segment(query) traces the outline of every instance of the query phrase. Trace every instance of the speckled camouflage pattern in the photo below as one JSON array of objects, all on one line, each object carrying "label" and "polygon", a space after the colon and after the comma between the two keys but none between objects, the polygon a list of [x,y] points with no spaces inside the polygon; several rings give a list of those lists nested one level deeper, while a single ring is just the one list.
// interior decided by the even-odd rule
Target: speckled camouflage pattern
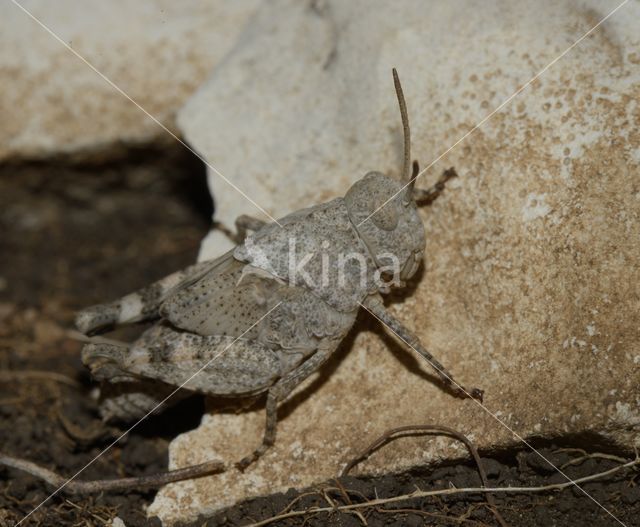
[{"label": "speckled camouflage pattern", "polygon": [[[280,225],[274,224],[267,225],[249,237],[234,250],[234,257],[273,274],[285,282],[308,289],[339,311],[350,312],[359,308],[359,303],[369,294],[377,290],[374,275],[376,268],[375,261],[350,220],[345,200],[338,198],[329,202],[297,211],[279,220]],[[357,266],[348,267],[344,282],[338,288],[339,256],[358,255],[365,264],[361,280],[361,269]],[[307,255],[311,256],[302,268],[311,280],[306,280],[302,273],[292,273],[291,262],[301,263]],[[323,257],[329,260],[325,264]]]},{"label": "speckled camouflage pattern", "polygon": [[[400,192],[402,184],[378,172],[370,172],[350,188],[345,197],[349,217],[356,228],[362,240],[376,258],[377,265],[381,267],[392,265],[388,255],[394,255],[400,265],[402,279],[406,280],[415,274],[422,260],[426,242],[424,227],[418,213],[414,200],[405,200],[404,193]],[[392,196],[396,197],[387,202]]]},{"label": "speckled camouflage pattern", "polygon": [[[235,222],[242,237],[248,228],[255,230],[235,248],[215,260],[199,263],[112,303],[91,307],[77,314],[76,325],[84,334],[98,333],[118,324],[150,320],[156,323],[131,345],[95,341],[85,346],[81,357],[96,378],[106,383],[127,386],[102,403],[105,417],[139,417],[142,410],[150,411],[167,388],[180,387],[210,395],[236,397],[267,393],[265,434],[261,446],[238,465],[245,467],[259,456],[275,441],[277,407],[301,382],[320,367],[336,349],[354,323],[359,309],[362,305],[433,365],[442,380],[452,386],[452,378],[410,332],[386,311],[379,294],[389,291],[389,285],[380,279],[379,273],[393,265],[401,283],[416,273],[425,249],[425,232],[412,196],[412,185],[405,186],[380,173],[370,172],[350,188],[345,197],[291,213],[273,225],[243,216]],[[408,124],[399,81],[394,73],[405,131],[405,171],[409,169]],[[435,198],[443,188],[444,180],[428,194]],[[157,393],[148,383],[153,379],[163,386]],[[140,393],[135,392],[136,382],[140,383]]]}]

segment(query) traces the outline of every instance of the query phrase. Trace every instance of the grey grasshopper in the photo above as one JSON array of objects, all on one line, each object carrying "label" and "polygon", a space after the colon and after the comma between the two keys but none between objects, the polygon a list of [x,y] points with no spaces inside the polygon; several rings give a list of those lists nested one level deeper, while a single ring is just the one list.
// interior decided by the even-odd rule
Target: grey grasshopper
[{"label": "grey grasshopper", "polygon": [[419,169],[416,161],[410,169],[410,134],[404,97],[395,68],[393,74],[404,130],[403,183],[378,172],[370,172],[354,184],[343,197],[291,213],[274,224],[243,216],[236,220],[240,244],[217,259],[198,263],[111,303],[90,307],[77,314],[76,325],[86,336],[101,333],[117,325],[153,320],[153,325],[131,344],[97,339],[83,347],[82,359],[97,380],[103,381],[103,415],[107,418],[137,418],[152,410],[165,395],[186,382],[185,390],[223,397],[246,397],[266,393],[266,427],[261,445],[237,465],[243,469],[264,453],[275,442],[278,405],[303,381],[327,361],[353,325],[359,308],[366,308],[433,366],[441,379],[453,392],[480,399],[482,390],[462,388],[406,327],[385,309],[381,296],[395,286],[402,286],[419,269],[425,250],[425,231],[416,206],[430,203],[443,191],[445,182],[456,173],[448,169],[433,188],[421,190],[413,186]]}]

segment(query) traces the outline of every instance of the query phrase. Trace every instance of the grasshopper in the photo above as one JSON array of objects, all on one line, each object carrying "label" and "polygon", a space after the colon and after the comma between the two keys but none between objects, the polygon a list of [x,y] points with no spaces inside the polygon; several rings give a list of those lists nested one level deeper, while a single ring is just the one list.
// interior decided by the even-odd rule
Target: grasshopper
[{"label": "grasshopper", "polygon": [[403,182],[377,172],[370,172],[354,184],[343,197],[291,213],[273,224],[243,215],[236,220],[239,245],[216,259],[200,262],[111,303],[92,306],[78,313],[75,323],[85,335],[95,335],[121,324],[155,321],[132,345],[98,339],[83,346],[82,359],[95,378],[111,389],[103,400],[103,416],[135,418],[154,408],[163,395],[187,381],[186,390],[224,397],[253,397],[266,392],[266,425],[261,445],[237,465],[243,469],[264,454],[275,441],[278,405],[303,381],[327,361],[353,325],[360,307],[369,311],[433,366],[443,383],[456,394],[482,399],[482,390],[463,388],[400,321],[386,311],[381,296],[394,287],[401,286],[417,272],[425,251],[425,231],[416,206],[431,203],[444,190],[445,182],[456,174],[452,168],[444,172],[435,186],[424,190],[413,187],[420,168],[415,160],[410,168],[410,132],[405,100],[396,70],[392,71],[404,132]]}]

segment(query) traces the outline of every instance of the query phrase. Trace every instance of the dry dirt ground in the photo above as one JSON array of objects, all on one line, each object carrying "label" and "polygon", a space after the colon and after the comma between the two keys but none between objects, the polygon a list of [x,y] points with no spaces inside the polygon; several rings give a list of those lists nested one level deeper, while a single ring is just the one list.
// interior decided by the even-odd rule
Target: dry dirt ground
[{"label": "dry dirt ground", "polygon": [[[80,345],[68,336],[75,309],[117,297],[194,261],[200,240],[209,227],[210,204],[202,166],[178,148],[128,151],[107,161],[64,160],[0,165],[0,452],[31,460],[67,476],[75,474],[117,437],[121,430],[101,424],[92,392],[95,387],[79,360]],[[194,526],[238,526],[266,519],[283,511],[357,503],[429,489],[479,486],[478,471],[470,461],[462,460],[436,467],[374,478],[347,477],[308,489],[251,500],[190,525]],[[271,524],[285,526],[314,526],[497,525],[483,495],[415,499],[359,509],[359,514],[336,512],[310,513]],[[168,442],[178,434],[197,426],[204,407],[202,398],[196,395],[161,414],[148,419],[86,469],[79,478],[94,479],[151,474],[166,468]],[[144,508],[154,496],[152,490],[81,497],[58,493],[20,525],[67,526],[104,526],[117,514],[128,527],[160,524],[158,520],[145,518]],[[588,526],[620,525],[591,499],[576,488],[563,491],[495,497],[500,511],[510,526]],[[564,482],[564,478],[526,449],[500,452],[481,452],[491,486],[530,486]],[[637,471],[628,470],[584,485],[585,490],[627,526],[640,525],[640,483]],[[52,489],[33,477],[16,470],[0,467],[0,527],[16,524],[46,498]],[[539,446],[558,466],[585,455],[575,449],[632,457],[632,453],[614,451],[594,437],[563,437]],[[617,461],[586,456],[582,461],[565,467],[569,477],[577,478],[616,467]],[[117,338],[128,338],[140,329],[119,331]]]}]

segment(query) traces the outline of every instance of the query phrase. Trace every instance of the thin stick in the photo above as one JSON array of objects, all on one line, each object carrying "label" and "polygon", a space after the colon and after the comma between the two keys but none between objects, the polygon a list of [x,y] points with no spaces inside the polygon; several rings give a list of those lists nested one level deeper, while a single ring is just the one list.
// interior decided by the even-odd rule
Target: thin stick
[{"label": "thin stick", "polygon": [[[158,487],[170,483],[184,480],[197,478],[223,471],[225,467],[223,463],[218,461],[212,461],[179,469],[163,472],[147,476],[103,480],[81,481],[70,481],[63,489],[75,495],[82,495],[109,491],[128,490],[146,487]],[[52,471],[29,461],[8,456],[0,453],[0,464],[24,471],[44,481],[55,488],[60,487],[67,479]]]},{"label": "thin stick", "polygon": [[479,505],[472,505],[461,515],[456,517],[444,514],[426,512],[418,509],[408,509],[404,508],[392,509],[386,509],[377,507],[375,510],[380,513],[385,514],[393,514],[395,515],[403,513],[414,514],[420,515],[425,517],[438,519],[446,522],[460,524],[467,523],[465,524],[479,525],[486,527],[486,524],[482,522],[468,519],[473,510],[477,509]]},{"label": "thin stick", "polygon": [[128,343],[112,339],[98,335],[88,336],[78,331],[74,330],[66,330],[66,336],[72,340],[85,343],[99,343],[112,345],[120,347],[125,347],[129,348],[130,344]]},{"label": "thin stick", "polygon": [[250,524],[244,527],[261,527],[277,521],[293,517],[303,516],[311,513],[315,514],[324,512],[345,511],[377,506],[419,498],[448,495],[464,494],[501,493],[507,494],[526,493],[537,493],[563,489],[574,486],[575,483],[584,483],[608,476],[625,469],[640,465],[640,457],[636,457],[634,460],[605,471],[576,479],[570,482],[552,484],[536,487],[503,487],[487,488],[481,487],[459,488],[450,488],[431,491],[424,491],[418,490],[412,493],[388,498],[382,498],[355,504],[339,506],[335,508],[329,507],[313,507],[306,510],[293,511],[269,518],[256,523]]},{"label": "thin stick", "polygon": [[[624,463],[626,460],[618,456],[600,453],[587,454],[586,451],[583,456],[573,459],[567,462],[560,467],[562,470],[568,466],[579,464],[589,459],[604,459],[620,463]],[[555,452],[563,451],[561,449]]]},{"label": "thin stick", "polygon": [[[448,427],[437,425],[409,425],[388,430],[366,448],[346,465],[340,476],[345,476],[350,470],[360,462],[368,457],[376,450],[394,438],[397,434],[412,434],[421,433],[445,435],[452,437],[464,443],[475,461],[483,486],[489,487],[488,479],[476,447],[466,436],[455,430]],[[508,527],[498,510],[494,498],[491,494],[487,494],[487,501],[496,519],[503,527]]]},{"label": "thin stick", "polygon": [[5,382],[27,379],[33,379],[46,380],[64,384],[77,388],[81,386],[80,383],[62,374],[50,371],[28,370],[8,370],[0,372],[0,381]]},{"label": "thin stick", "polygon": [[88,444],[96,440],[109,434],[109,430],[102,426],[94,426],[89,432],[85,432],[84,428],[77,425],[67,418],[62,409],[60,404],[57,404],[55,412],[64,430],[71,439],[80,444]]}]

